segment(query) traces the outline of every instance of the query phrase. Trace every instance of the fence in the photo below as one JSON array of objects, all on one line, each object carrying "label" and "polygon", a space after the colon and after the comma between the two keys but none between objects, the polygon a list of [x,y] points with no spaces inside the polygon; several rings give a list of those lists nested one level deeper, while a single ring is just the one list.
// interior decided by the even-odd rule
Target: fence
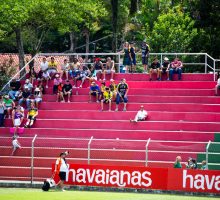
[{"label": "fence", "polygon": [[[172,167],[176,156],[181,156],[184,164],[190,156],[194,158],[198,161],[199,166],[201,165],[201,161],[206,160],[210,169],[220,169],[219,155],[220,151],[220,143],[214,142],[175,141],[169,141],[151,140],[150,138],[147,140],[128,140],[116,138],[117,139],[97,139],[92,137],[90,138],[64,138],[42,137],[37,137],[36,135],[33,137],[20,137],[19,140],[22,145],[22,149],[17,151],[14,157],[9,157],[11,149],[11,141],[9,137],[1,137],[1,143],[0,168],[5,168],[7,165],[8,171],[15,169],[20,170],[14,178],[30,180],[31,182],[44,179],[51,175],[51,164],[55,162],[56,158],[62,151],[69,150],[70,154],[68,157],[68,163],[89,164],[123,165],[128,166],[138,166],[161,167]],[[3,169],[0,175],[0,179],[8,179],[7,175],[3,175]]]},{"label": "fence", "polygon": [[[34,67],[35,71],[38,72],[41,64],[42,58],[46,56],[48,61],[49,61],[52,56],[55,58],[55,61],[58,65],[58,70],[60,70],[60,65],[63,63],[64,59],[68,59],[71,64],[74,57],[78,58],[80,57],[89,59],[83,59],[82,63],[89,66],[93,63],[93,57],[100,57],[105,63],[105,59],[110,56],[115,60],[115,65],[118,72],[122,72],[123,64],[123,53],[40,53],[42,54],[37,54],[32,58],[27,55],[26,64],[22,69],[18,71],[18,59],[13,57],[15,64],[16,68],[16,72],[12,78],[22,79],[29,71],[30,67]],[[169,57],[170,61],[176,57],[178,57],[182,60],[185,67],[185,72],[193,73],[197,72],[202,73],[213,73],[213,80],[217,79],[216,78],[216,66],[219,61],[220,60],[216,60],[206,53],[150,53],[149,59],[150,63],[154,57],[157,56],[162,64],[164,56]],[[141,54],[137,52],[137,69],[139,69],[139,72],[142,72],[141,61]],[[2,88],[1,92],[8,91],[11,80],[9,80],[6,85]],[[4,67],[5,58],[0,58],[0,64]],[[12,76],[10,75],[6,74],[6,76]],[[6,77],[7,79],[10,77]],[[10,55],[9,56],[10,59]]]}]

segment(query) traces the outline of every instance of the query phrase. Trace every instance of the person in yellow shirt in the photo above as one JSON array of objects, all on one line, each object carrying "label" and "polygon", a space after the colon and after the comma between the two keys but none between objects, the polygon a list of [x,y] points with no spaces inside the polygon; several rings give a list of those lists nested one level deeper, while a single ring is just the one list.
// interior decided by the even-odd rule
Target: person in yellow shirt
[{"label": "person in yellow shirt", "polygon": [[55,61],[54,57],[51,57],[51,60],[48,64],[48,70],[47,70],[50,76],[52,73],[52,77],[55,73],[59,72],[57,70],[57,65],[58,65]]},{"label": "person in yellow shirt", "polygon": [[31,106],[27,114],[27,121],[25,127],[26,129],[27,127],[31,128],[34,122],[35,121],[38,114],[38,110],[35,106],[34,103],[31,103]]},{"label": "person in yellow shirt", "polygon": [[104,103],[109,104],[109,111],[111,111],[111,103],[113,94],[112,93],[108,87],[106,87],[104,92],[103,95],[103,99],[101,101],[101,111],[103,111],[103,105]]}]

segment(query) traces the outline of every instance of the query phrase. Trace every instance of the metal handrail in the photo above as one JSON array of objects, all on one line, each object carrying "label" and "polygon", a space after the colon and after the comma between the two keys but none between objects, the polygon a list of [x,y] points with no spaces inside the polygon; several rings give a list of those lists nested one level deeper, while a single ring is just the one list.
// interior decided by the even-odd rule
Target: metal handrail
[{"label": "metal handrail", "polygon": [[89,141],[88,144],[88,164],[90,164],[90,158],[91,154],[90,151],[90,147],[93,137],[94,136],[92,136]]},{"label": "metal handrail", "polygon": [[211,141],[209,139],[209,141],[206,148],[206,163],[208,167],[208,157],[209,151],[208,153],[209,149],[210,146],[211,142]]}]

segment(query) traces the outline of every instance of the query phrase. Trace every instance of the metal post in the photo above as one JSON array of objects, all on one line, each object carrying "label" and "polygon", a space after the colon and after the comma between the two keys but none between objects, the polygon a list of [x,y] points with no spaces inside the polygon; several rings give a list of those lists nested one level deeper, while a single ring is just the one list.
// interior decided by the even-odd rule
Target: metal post
[{"label": "metal post", "polygon": [[208,153],[211,142],[210,139],[209,141],[206,148],[206,163],[208,167]]},{"label": "metal post", "polygon": [[205,54],[205,75],[207,72],[207,54]]},{"label": "metal post", "polygon": [[90,164],[90,147],[93,137],[94,136],[92,136],[89,141],[88,144],[88,164]]},{"label": "metal post", "polygon": [[148,165],[148,148],[151,138],[149,138],[146,144],[146,151],[145,164],[146,168]]},{"label": "metal post", "polygon": [[37,136],[37,134],[36,134],[33,139],[32,142],[31,157],[31,186],[33,183],[34,169],[34,143]]},{"label": "metal post", "polygon": [[161,52],[160,61],[161,66],[163,62],[163,56]]}]

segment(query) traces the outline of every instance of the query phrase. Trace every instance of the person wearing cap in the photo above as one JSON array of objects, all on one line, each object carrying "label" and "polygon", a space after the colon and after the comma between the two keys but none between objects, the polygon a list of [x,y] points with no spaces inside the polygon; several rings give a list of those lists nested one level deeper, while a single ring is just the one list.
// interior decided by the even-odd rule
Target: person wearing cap
[{"label": "person wearing cap", "polygon": [[27,80],[26,78],[24,86],[23,87],[23,88],[27,87],[29,92],[32,93],[33,85],[28,78]]},{"label": "person wearing cap", "polygon": [[11,89],[8,94],[9,94],[10,98],[15,101],[16,99],[16,95],[20,88],[21,88],[21,84],[20,81],[19,81],[14,78],[13,78],[11,82],[10,83],[10,89]]},{"label": "person wearing cap", "polygon": [[118,84],[117,88],[116,103],[116,107],[115,111],[117,112],[118,110],[118,106],[121,101],[122,103],[123,101],[124,105],[123,111],[126,111],[127,101],[128,103],[128,97],[127,97],[129,89],[128,84],[127,84],[125,79],[122,79],[120,83]]},{"label": "person wearing cap", "polygon": [[66,80],[64,85],[62,89],[62,91],[64,96],[67,96],[67,101],[69,104],[70,100],[70,96],[72,95],[72,85],[71,85],[69,80]]},{"label": "person wearing cap", "polygon": [[97,97],[96,98],[96,102],[99,103],[100,92],[100,88],[99,87],[96,83],[96,82],[93,81],[91,84],[89,94],[89,102],[91,102],[92,95],[93,96]]},{"label": "person wearing cap", "polygon": [[109,104],[109,111],[111,111],[111,107],[112,97],[113,96],[112,92],[111,92],[109,87],[106,87],[104,92],[103,95],[103,99],[101,101],[101,111],[103,111],[103,103],[108,104]]},{"label": "person wearing cap", "polygon": [[0,94],[0,127],[4,126],[5,110],[7,113],[6,108],[6,107],[2,97],[2,94]]},{"label": "person wearing cap", "polygon": [[18,140],[18,136],[13,136],[12,139],[12,151],[11,156],[13,156],[17,150],[17,149],[21,149],[21,145],[19,141]]},{"label": "person wearing cap", "polygon": [[134,72],[136,72],[136,54],[134,44],[134,42],[132,42],[130,43],[130,47],[131,61],[131,70],[132,74]]},{"label": "person wearing cap", "polygon": [[175,161],[174,164],[174,168],[182,168],[181,161],[181,159],[182,161],[181,156],[177,156]]},{"label": "person wearing cap", "polygon": [[25,128],[31,128],[34,122],[35,121],[38,114],[38,110],[35,106],[34,103],[31,103],[30,108],[28,111],[27,116],[27,121],[25,125]]},{"label": "person wearing cap", "polygon": [[157,74],[157,80],[162,80],[160,79],[161,75],[161,71],[160,68],[161,70],[161,65],[158,59],[156,58],[154,58],[154,59],[150,66],[149,77],[150,75],[150,82],[152,79],[152,74],[155,73]]},{"label": "person wearing cap", "polygon": [[143,41],[142,43],[141,50],[142,64],[144,69],[144,73],[147,73],[148,65],[148,61],[150,49],[149,45],[145,42],[147,41]]},{"label": "person wearing cap", "polygon": [[19,99],[19,103],[18,101],[19,105],[22,105],[25,101],[26,103],[26,107],[29,108],[30,98],[31,95],[30,90],[29,92],[27,85],[24,89],[24,91],[22,93],[21,99]]},{"label": "person wearing cap", "polygon": [[142,105],[141,104],[140,109],[136,115],[134,119],[135,120],[130,119],[130,122],[135,122],[135,123],[139,121],[145,121],[147,119],[148,115],[148,114],[146,110],[144,110],[144,106]]},{"label": "person wearing cap", "polygon": [[67,60],[68,59],[64,59],[64,63],[62,64],[61,65],[61,71],[62,69],[61,74],[61,78],[63,78],[64,73],[66,77],[67,80],[68,78],[70,67],[70,66]]},{"label": "person wearing cap", "polygon": [[37,109],[39,104],[41,101],[42,103],[42,95],[43,97],[42,92],[39,86],[37,86],[34,91],[34,101],[36,105]]},{"label": "person wearing cap", "polygon": [[112,80],[115,72],[115,64],[114,60],[111,59],[111,57],[107,57],[105,66],[103,71],[102,72],[103,76],[103,80],[106,80],[106,74],[111,74],[111,78]]},{"label": "person wearing cap", "polygon": [[112,100],[113,102],[116,98],[117,94],[117,85],[113,79],[110,79],[110,83],[109,87],[111,92],[112,92],[113,98],[112,96]]},{"label": "person wearing cap", "polygon": [[49,74],[52,74],[52,76],[57,73],[57,63],[55,61],[54,57],[51,57],[51,60],[48,64],[48,70],[47,70]]},{"label": "person wearing cap", "polygon": [[167,74],[167,80],[169,80],[169,71],[170,65],[169,58],[165,57],[164,58],[164,62],[163,62],[161,67],[160,80],[162,78],[162,74]]},{"label": "person wearing cap", "polygon": [[179,58],[176,57],[173,62],[171,62],[169,73],[169,80],[173,80],[173,74],[178,74],[178,80],[182,80],[181,79],[183,64],[179,59]]},{"label": "person wearing cap", "polygon": [[9,95],[5,95],[3,99],[3,102],[7,111],[7,114],[8,118],[11,118],[11,112],[12,110],[15,106],[15,104],[13,100],[9,98]]},{"label": "person wearing cap", "polygon": [[61,82],[62,84],[62,79],[61,79],[59,74],[57,74],[56,73],[55,78],[53,82],[54,82],[53,89],[53,94],[57,94],[58,86],[58,84],[59,86]]},{"label": "person wearing cap", "polygon": [[97,75],[100,74],[98,75],[102,74],[102,73],[104,70],[103,63],[102,63],[100,58],[95,58],[94,63],[91,69],[92,72],[93,70],[93,75],[91,76],[96,77],[97,80]]},{"label": "person wearing cap", "polygon": [[61,180],[57,183],[57,187],[58,185],[62,191],[66,191],[64,189],[64,183],[66,180],[66,174],[69,170],[69,166],[66,161],[66,156],[70,153],[67,151],[65,152],[60,153],[59,158],[57,158],[55,165],[54,173],[58,175],[60,179]]}]

